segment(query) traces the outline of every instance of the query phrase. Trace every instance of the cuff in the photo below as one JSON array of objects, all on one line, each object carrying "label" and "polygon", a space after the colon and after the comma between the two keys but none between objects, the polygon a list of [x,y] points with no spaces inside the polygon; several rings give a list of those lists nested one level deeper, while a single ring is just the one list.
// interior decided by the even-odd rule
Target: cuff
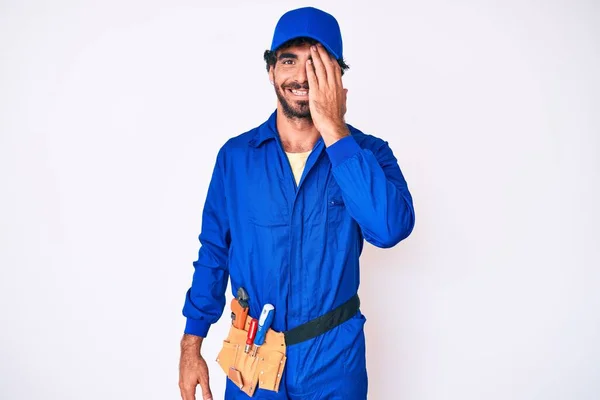
[{"label": "cuff", "polygon": [[330,146],[326,150],[327,152],[333,167],[335,167],[358,153],[362,150],[352,135],[350,135],[339,140]]},{"label": "cuff", "polygon": [[207,335],[211,324],[205,321],[201,320],[192,319],[188,318],[186,322],[186,327],[185,325],[184,333],[202,337],[205,338]]}]

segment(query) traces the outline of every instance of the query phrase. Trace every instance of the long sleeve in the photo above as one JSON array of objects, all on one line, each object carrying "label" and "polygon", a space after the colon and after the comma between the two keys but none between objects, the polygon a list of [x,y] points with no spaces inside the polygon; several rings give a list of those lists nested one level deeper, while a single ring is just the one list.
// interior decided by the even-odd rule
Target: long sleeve
[{"label": "long sleeve", "polygon": [[356,221],[362,230],[365,240],[378,247],[387,248],[395,245],[410,235],[414,227],[415,217],[412,198],[395,156],[386,141],[379,140],[376,150],[362,149],[354,137],[351,135],[338,141],[326,149],[332,164],[332,173],[342,192],[342,196],[348,212]]},{"label": "long sleeve", "polygon": [[186,295],[183,314],[187,319],[184,332],[205,338],[211,325],[219,320],[225,307],[225,293],[229,276],[228,261],[228,255],[230,240],[229,222],[225,205],[223,149],[218,154],[203,210],[201,232],[199,236],[200,246],[197,260],[193,263],[194,269],[192,284]]}]

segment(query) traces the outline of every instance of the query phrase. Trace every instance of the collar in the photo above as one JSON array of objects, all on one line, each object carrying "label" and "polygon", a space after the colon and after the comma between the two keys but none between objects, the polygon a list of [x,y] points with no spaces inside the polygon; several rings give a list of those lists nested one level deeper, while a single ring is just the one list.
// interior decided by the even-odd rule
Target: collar
[{"label": "collar", "polygon": [[265,142],[269,140],[278,138],[278,134],[276,126],[276,119],[277,111],[275,110],[270,116],[267,121],[260,125],[256,131],[255,135],[249,140],[249,145],[253,147],[259,147]]},{"label": "collar", "polygon": [[[264,143],[273,139],[280,141],[279,133],[278,133],[276,124],[277,110],[275,110],[265,122],[257,128],[255,133],[253,137],[248,141],[249,145],[256,148],[260,147]],[[319,138],[314,148],[323,141],[322,137]]]}]

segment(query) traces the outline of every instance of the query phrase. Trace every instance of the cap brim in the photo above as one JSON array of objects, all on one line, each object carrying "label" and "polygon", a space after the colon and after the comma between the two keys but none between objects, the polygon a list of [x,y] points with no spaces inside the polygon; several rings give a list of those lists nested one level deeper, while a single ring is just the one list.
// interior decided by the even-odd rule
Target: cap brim
[{"label": "cap brim", "polygon": [[328,44],[322,41],[317,35],[307,33],[305,34],[300,34],[289,37],[279,43],[275,44],[274,45],[271,50],[271,51],[275,51],[285,43],[290,40],[295,39],[302,37],[305,37],[313,39],[317,41],[323,45],[326,48],[329,53],[333,55],[336,59],[336,60],[341,58],[341,56],[335,53]]}]

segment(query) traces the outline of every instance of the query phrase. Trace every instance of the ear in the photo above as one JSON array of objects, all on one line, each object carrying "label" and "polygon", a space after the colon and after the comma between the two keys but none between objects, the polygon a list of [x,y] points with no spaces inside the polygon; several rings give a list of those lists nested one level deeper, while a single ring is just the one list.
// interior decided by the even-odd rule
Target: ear
[{"label": "ear", "polygon": [[274,67],[271,65],[268,72],[269,78],[271,84],[274,84]]}]

